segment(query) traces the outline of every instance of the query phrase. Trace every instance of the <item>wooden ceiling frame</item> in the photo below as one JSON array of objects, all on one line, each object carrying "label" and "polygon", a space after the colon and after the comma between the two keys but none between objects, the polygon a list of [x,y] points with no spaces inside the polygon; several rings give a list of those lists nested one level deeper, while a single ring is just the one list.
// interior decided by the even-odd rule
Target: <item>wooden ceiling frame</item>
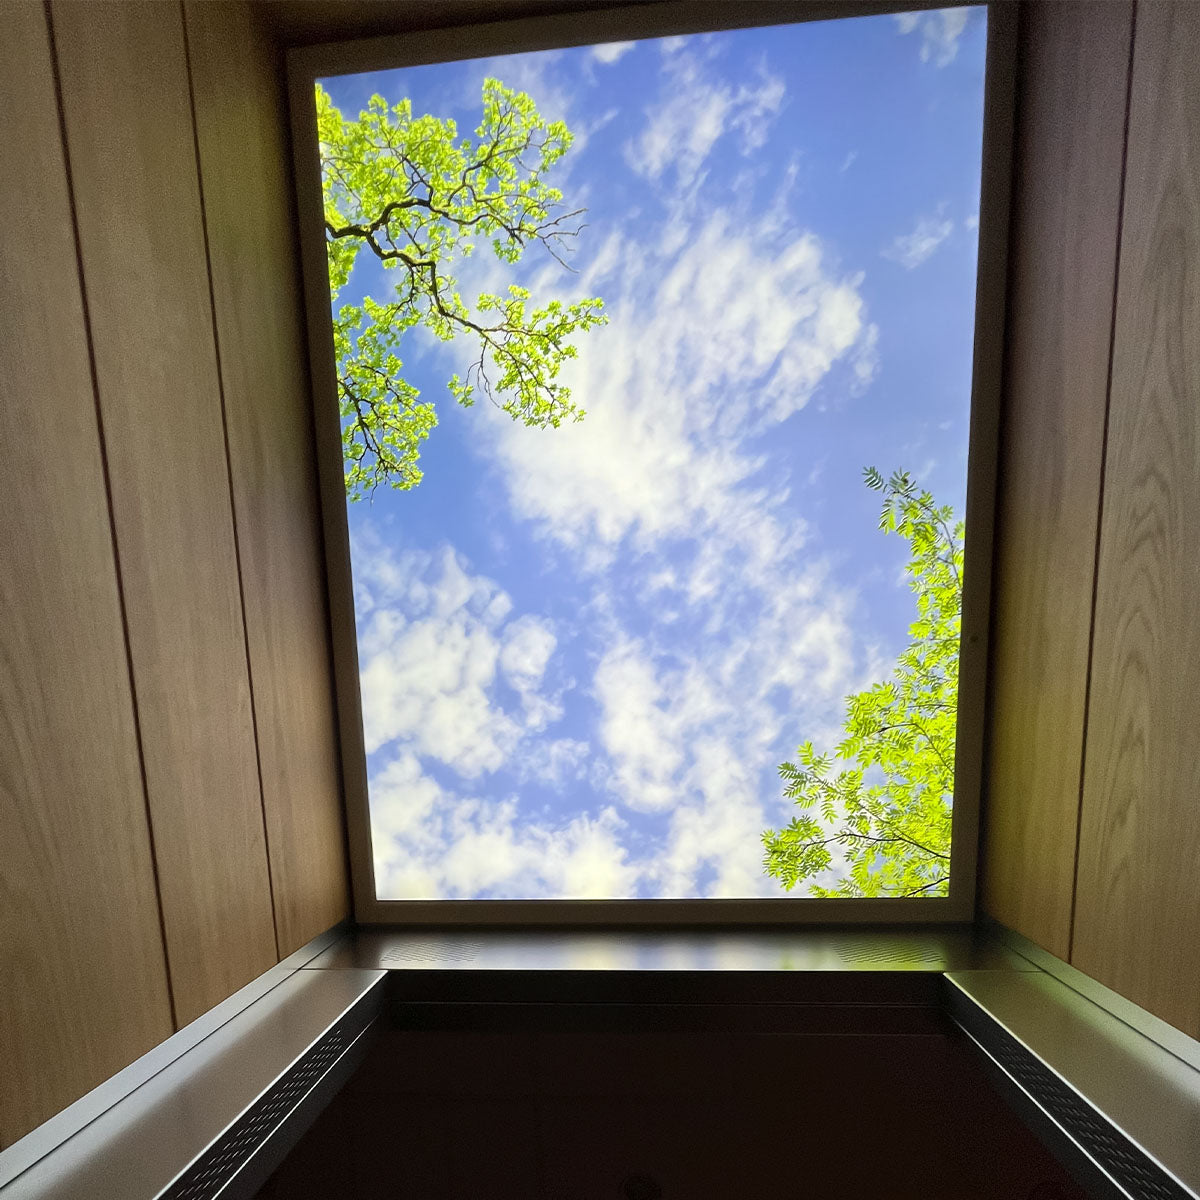
[{"label": "wooden ceiling frame", "polygon": [[1018,5],[1001,2],[989,4],[973,369],[967,482],[966,549],[949,896],[942,898],[828,899],[797,897],[726,899],[559,900],[379,900],[375,891],[350,552],[313,85],[323,77],[579,45],[923,9],[934,5],[828,0],[769,0],[738,6],[671,0],[320,44],[286,51],[295,173],[343,776],[355,915],[362,924],[441,926],[606,926],[903,925],[971,922],[975,916],[979,821],[984,763],[991,583],[1005,316]]}]

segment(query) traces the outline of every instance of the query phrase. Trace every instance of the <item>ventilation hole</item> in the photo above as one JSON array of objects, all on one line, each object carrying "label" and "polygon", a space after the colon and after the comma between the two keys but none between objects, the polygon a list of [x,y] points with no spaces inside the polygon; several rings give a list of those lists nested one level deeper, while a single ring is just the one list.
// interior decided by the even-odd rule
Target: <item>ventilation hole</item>
[{"label": "ventilation hole", "polygon": [[944,956],[937,948],[909,945],[896,945],[884,942],[876,943],[839,943],[835,948],[839,956],[848,963],[865,962],[881,963],[885,962],[918,965],[944,970]]},{"label": "ventilation hole", "polygon": [[347,1019],[326,1034],[290,1072],[270,1089],[172,1185],[160,1195],[160,1200],[205,1200],[218,1194],[337,1060],[358,1034],[358,1025]]},{"label": "ventilation hole", "polygon": [[989,1024],[988,1032],[980,1038],[992,1057],[1080,1147],[1130,1195],[1142,1200],[1184,1200],[1192,1195],[1181,1188],[1114,1126],[1006,1031]]},{"label": "ventilation hole", "polygon": [[381,962],[418,962],[435,964],[445,962],[465,962],[475,960],[483,946],[483,942],[445,942],[434,939],[406,939],[404,942],[387,950],[381,957]]}]

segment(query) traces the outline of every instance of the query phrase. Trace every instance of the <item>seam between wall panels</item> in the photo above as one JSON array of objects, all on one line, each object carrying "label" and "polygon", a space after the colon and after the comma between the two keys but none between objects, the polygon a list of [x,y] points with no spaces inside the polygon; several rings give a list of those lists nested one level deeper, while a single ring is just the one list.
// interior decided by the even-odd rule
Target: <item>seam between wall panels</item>
[{"label": "seam between wall panels", "polygon": [[1005,440],[1008,428],[1010,369],[1010,322],[1016,290],[1014,286],[1013,249],[1016,243],[1019,138],[1022,130],[1024,68],[1021,54],[1023,14],[1018,6],[1014,39],[1016,57],[1012,74],[1013,97],[1011,119],[1007,228],[1004,274],[1004,301],[1002,315],[1003,343],[999,371],[1000,400],[996,437],[996,469],[992,513],[991,577],[989,590],[988,633],[984,711],[984,735],[981,756],[978,845],[974,905],[975,916],[985,913],[984,881],[989,859],[989,823],[987,815],[990,808],[994,726],[995,693],[999,674],[997,667],[997,616],[1000,610],[998,589],[1001,576],[998,560],[1002,541],[1005,506],[1003,502],[1006,468]]},{"label": "seam between wall panels", "polygon": [[1067,958],[1068,964],[1074,961],[1075,929],[1084,805],[1086,765],[1095,646],[1095,634],[1107,465],[1117,314],[1120,279],[1120,263],[1123,240],[1126,184],[1138,3],[1134,0],[1131,8],[1123,132],[1114,257],[1114,269],[1102,435],[1090,612],[1079,774],[1079,783]]},{"label": "seam between wall panels", "polygon": [[228,425],[223,361],[218,330],[209,233],[197,120],[190,40],[185,2],[179,0],[195,161],[210,308],[211,328],[217,371],[217,379],[226,465],[229,506],[233,535],[243,638],[262,826],[264,838],[265,864],[270,900],[276,963],[280,960],[279,923],[274,887],[269,833],[265,807],[265,796],[257,715],[257,704],[247,622],[244,579]]},{"label": "seam between wall panels", "polygon": [[176,1032],[180,1028],[177,1014],[158,863],[153,817],[150,804],[140,710],[132,657],[129,624],[111,482],[106,433],[101,405],[89,300],[80,236],[57,43],[50,0],[44,0],[44,8],[76,262],[84,330],[92,389],[112,548],[115,579],[124,646],[147,830],[167,993],[172,1027]]},{"label": "seam between wall panels", "polygon": [[[325,687],[335,760],[334,776],[342,875],[341,889],[343,918],[354,914],[352,857],[344,791],[343,754],[337,693],[334,637],[327,581],[326,529],[320,483],[312,381],[309,366],[308,329],[303,282],[300,269],[301,253],[296,193],[294,136],[290,116],[291,100],[283,49],[277,42],[269,24],[251,4],[248,15],[260,50],[265,45],[273,46],[276,57],[270,58],[266,73],[273,101],[281,118],[279,128],[283,157],[282,165],[287,216],[287,247],[297,269],[291,294],[296,305],[293,318],[300,365],[301,415],[307,423],[304,462],[311,493],[318,575]],[[264,60],[260,54],[256,68],[262,72]]]}]

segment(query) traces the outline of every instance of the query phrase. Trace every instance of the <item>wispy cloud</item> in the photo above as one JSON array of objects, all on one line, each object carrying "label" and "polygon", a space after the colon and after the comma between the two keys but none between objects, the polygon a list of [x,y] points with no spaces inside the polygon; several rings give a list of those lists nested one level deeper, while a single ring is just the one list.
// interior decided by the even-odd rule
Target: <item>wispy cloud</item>
[{"label": "wispy cloud", "polygon": [[[439,555],[390,551],[380,540],[360,538],[354,551],[365,741],[368,754],[397,742],[446,764],[467,779],[500,768],[521,740],[561,715],[558,701],[538,690],[557,640],[548,621],[527,615],[508,622],[511,600],[491,580],[468,574],[457,554],[447,546]],[[506,704],[497,697],[500,675],[516,693],[517,704]]]},{"label": "wispy cloud", "polygon": [[635,172],[654,181],[671,172],[675,183],[686,190],[696,182],[713,148],[727,132],[740,133],[740,147],[745,153],[765,143],[771,121],[781,110],[786,93],[782,80],[761,67],[757,81],[735,87],[707,70],[707,61],[689,52],[677,52],[664,59],[664,75],[660,97],[647,108],[643,133],[626,146],[626,159]]},{"label": "wispy cloud", "polygon": [[591,57],[601,64],[608,65],[616,62],[635,47],[635,41],[621,41],[601,44],[593,46],[591,50]]},{"label": "wispy cloud", "polygon": [[816,236],[781,224],[748,233],[720,208],[698,221],[674,212],[662,227],[610,234],[583,286],[606,294],[613,323],[582,344],[568,380],[589,415],[581,424],[548,432],[528,429],[492,414],[479,452],[497,471],[508,506],[593,580],[587,619],[598,650],[592,679],[578,682],[596,708],[590,778],[601,785],[615,813],[631,822],[646,813],[666,827],[650,852],[618,836],[639,895],[773,895],[778,885],[762,876],[759,832],[784,814],[773,767],[795,736],[829,727],[841,697],[864,669],[852,622],[853,597],[835,586],[808,543],[805,523],[788,504],[789,482],[768,471],[764,439],[802,438],[801,427],[786,424],[833,376],[847,395],[867,386],[876,368],[877,331],[867,317],[859,275],[839,271]]},{"label": "wispy cloud", "polygon": [[899,34],[906,35],[917,31],[920,35],[920,57],[923,62],[932,61],[937,68],[947,67],[957,57],[960,38],[967,25],[969,10],[966,6],[920,13],[912,12],[894,14]]},{"label": "wispy cloud", "polygon": [[[580,777],[589,764],[590,744],[578,738],[535,736],[562,716],[560,693],[547,688],[546,673],[558,640],[548,620],[531,613],[510,619],[512,601],[493,581],[471,572],[459,555],[446,547],[439,555],[397,550],[368,535],[355,550],[365,742],[372,767],[369,790],[377,892],[383,898],[502,896],[620,896],[633,893],[639,876],[621,839],[626,825],[611,804],[566,820],[531,816],[512,795],[497,797],[487,779],[508,765],[515,779],[558,787]],[[457,784],[439,779],[426,764],[451,772]],[[505,686],[516,700],[505,700]]]},{"label": "wispy cloud", "polygon": [[618,898],[635,894],[636,874],[621,840],[625,823],[611,806],[558,823],[531,819],[522,812],[516,798],[486,799],[440,784],[424,768],[416,753],[401,750],[372,777],[370,791],[376,889],[380,898],[391,899],[504,897],[509,898],[571,897],[584,898]]},{"label": "wispy cloud", "polygon": [[684,228],[686,245],[670,247],[666,239],[622,240],[607,253],[612,275],[588,281],[607,290],[612,324],[588,338],[570,372],[570,383],[589,414],[585,422],[551,431],[530,431],[496,416],[490,423],[511,504],[517,514],[539,523],[552,538],[604,558],[628,535],[642,548],[657,540],[742,524],[751,529],[773,503],[752,480],[762,464],[753,439],[804,407],[832,369],[868,347],[870,333],[858,276],[836,272],[815,235],[797,232],[780,244],[739,231],[731,212],[717,210],[698,226]]},{"label": "wispy cloud", "polygon": [[935,216],[920,218],[912,232],[896,237],[891,244],[881,252],[883,256],[910,270],[914,269],[926,261],[953,232],[955,224],[940,211]]},{"label": "wispy cloud", "polygon": [[[863,664],[851,621],[853,597],[835,586],[808,546],[805,523],[786,506],[789,481],[770,475],[762,448],[836,371],[849,394],[869,380],[876,351],[857,275],[840,272],[811,232],[739,232],[730,213],[718,209],[674,242],[655,231],[612,233],[579,286],[608,295],[613,324],[582,343],[568,380],[588,413],[583,423],[550,431],[529,429],[481,408],[479,454],[495,470],[510,512],[526,520],[592,584],[578,645],[595,665],[571,693],[590,702],[589,740],[558,730],[563,684],[550,685],[565,633],[534,613],[513,614],[510,597],[458,555],[356,553],[355,561],[373,564],[359,585],[368,743],[386,763],[379,778],[408,780],[415,805],[434,804],[419,829],[389,808],[401,803],[398,785],[371,783],[373,803],[382,806],[379,872],[393,895],[756,895],[778,890],[762,873],[759,832],[785,815],[773,767],[795,737],[825,728]],[[565,823],[494,796],[502,772],[509,778],[577,788],[585,814]],[[635,833],[645,814],[663,825],[653,842]],[[453,770],[461,782],[452,786],[421,764]]]},{"label": "wispy cloud", "polygon": [[[749,85],[722,79],[698,50],[682,43],[662,53],[667,78],[626,158],[664,203],[609,226],[574,278],[556,270],[536,279],[535,294],[604,294],[612,323],[584,338],[563,377],[588,415],[582,423],[553,430],[529,429],[482,405],[474,414],[473,445],[505,517],[524,522],[573,580],[581,600],[572,629],[535,611],[515,611],[511,598],[460,553],[421,554],[374,545],[355,555],[377,873],[382,896],[777,895],[761,868],[760,831],[787,818],[774,767],[800,737],[836,733],[842,698],[880,664],[855,630],[855,594],[834,580],[792,495],[788,461],[806,462],[805,407],[818,395],[853,398],[878,370],[878,332],[867,310],[862,273],[842,267],[828,244],[794,219],[795,198],[783,187],[767,221],[747,222],[728,172],[720,200],[713,197],[712,152],[752,148],[785,104],[784,88],[764,67]],[[950,232],[940,213],[889,248],[907,266],[924,260]],[[540,787],[554,792],[554,803],[530,799]]]}]

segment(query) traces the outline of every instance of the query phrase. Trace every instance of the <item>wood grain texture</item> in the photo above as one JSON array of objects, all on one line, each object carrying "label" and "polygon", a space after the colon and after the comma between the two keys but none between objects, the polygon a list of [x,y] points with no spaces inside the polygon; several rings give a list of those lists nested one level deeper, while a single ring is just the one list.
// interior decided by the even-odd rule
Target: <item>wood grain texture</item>
[{"label": "wood grain texture", "polygon": [[1164,2],[1138,5],[1102,528],[1072,964],[1192,1036],[1200,1035],[1200,520],[1200,146],[1200,5]]},{"label": "wood grain texture", "polygon": [[171,1033],[171,1014],[82,302],[45,15],[41,5],[0,2],[0,139],[6,162],[0,174],[0,228],[21,233],[0,239],[0,645],[0,1061],[0,1144],[9,1144]]},{"label": "wood grain texture", "polygon": [[181,8],[169,3],[60,3],[53,6],[67,134],[108,461],[170,968],[178,1020],[183,1024],[217,1003],[277,961],[197,174]]},{"label": "wood grain texture", "polygon": [[185,9],[226,412],[273,890],[281,954],[285,955],[349,915],[349,898],[321,530],[291,182],[286,102],[273,51],[247,4],[189,3]]},{"label": "wood grain texture", "polygon": [[1026,5],[1022,15],[1006,363],[996,541],[991,674],[991,730],[981,878],[981,906],[989,915],[1064,959],[1069,950],[1090,625],[1118,232],[1132,3]]}]

